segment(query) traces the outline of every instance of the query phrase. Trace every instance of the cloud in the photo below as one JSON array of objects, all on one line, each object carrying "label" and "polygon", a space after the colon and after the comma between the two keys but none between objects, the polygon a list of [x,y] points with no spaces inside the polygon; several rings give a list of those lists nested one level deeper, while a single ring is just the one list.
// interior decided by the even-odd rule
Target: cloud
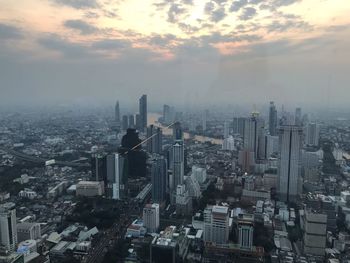
[{"label": "cloud", "polygon": [[300,0],[273,0],[271,4],[273,6],[279,7],[284,6],[292,5],[293,4],[302,1]]},{"label": "cloud", "polygon": [[289,19],[290,20],[282,21],[278,21],[276,20],[274,21],[266,27],[268,31],[269,32],[284,32],[290,29],[297,29],[308,30],[311,28],[312,28],[310,24],[301,20]]},{"label": "cloud", "polygon": [[85,35],[94,33],[98,31],[98,28],[89,24],[82,20],[68,20],[64,22],[64,26],[68,28],[80,31],[81,34]]},{"label": "cloud", "polygon": [[212,12],[215,8],[215,7],[214,3],[210,1],[211,2],[207,2],[205,5],[204,10],[206,14],[211,14]]},{"label": "cloud", "polygon": [[54,2],[59,5],[63,5],[72,7],[78,9],[80,9],[95,8],[99,6],[97,2],[97,0],[51,0]]},{"label": "cloud", "polygon": [[176,3],[172,3],[168,11],[168,22],[173,23],[177,22],[178,15],[180,15],[184,13],[186,9],[182,7],[178,4]]},{"label": "cloud", "polygon": [[242,8],[248,4],[248,1],[246,0],[237,0],[239,1],[234,1],[231,6],[230,9],[231,12],[236,12],[240,10]]},{"label": "cloud", "polygon": [[255,8],[251,7],[246,7],[245,9],[244,7],[242,14],[238,17],[242,20],[249,20],[253,18],[257,13]]},{"label": "cloud", "polygon": [[87,47],[76,43],[71,42],[51,33],[50,35],[40,38],[38,41],[39,44],[50,50],[56,51],[60,53],[66,57],[67,58],[83,58],[89,55],[90,55]]},{"label": "cloud", "polygon": [[128,40],[120,39],[104,39],[106,40],[101,40],[93,43],[92,46],[92,48],[102,50],[118,50],[123,49],[127,47],[131,47],[131,45],[129,41]]},{"label": "cloud", "polygon": [[0,40],[9,39],[17,39],[22,37],[22,33],[20,29],[11,25],[3,24],[0,23]]},{"label": "cloud", "polygon": [[214,22],[218,22],[222,20],[226,17],[225,9],[226,8],[222,7],[220,8],[219,8],[212,12],[211,16],[211,20]]}]

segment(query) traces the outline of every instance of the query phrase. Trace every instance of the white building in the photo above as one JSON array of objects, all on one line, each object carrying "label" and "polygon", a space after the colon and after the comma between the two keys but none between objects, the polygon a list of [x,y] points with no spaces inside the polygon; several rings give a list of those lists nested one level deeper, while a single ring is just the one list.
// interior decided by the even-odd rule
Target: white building
[{"label": "white building", "polygon": [[36,198],[37,197],[37,193],[36,192],[31,190],[27,188],[24,188],[26,189],[20,191],[18,195],[19,197],[31,199],[31,200]]},{"label": "white building", "polygon": [[223,141],[222,149],[225,150],[232,151],[236,150],[235,143],[235,141],[233,137],[231,136],[227,136],[229,137],[226,137]]},{"label": "white building", "polygon": [[199,184],[203,184],[207,179],[207,175],[206,170],[207,169],[199,167],[197,166],[192,166],[192,175],[194,175],[194,176],[198,182]]},{"label": "white building", "polygon": [[148,204],[144,207],[143,212],[143,220],[144,226],[147,230],[147,232],[153,233],[157,232],[157,231],[159,227],[159,204],[153,203],[155,204]]},{"label": "white building", "polygon": [[306,130],[306,136],[305,141],[306,145],[313,146],[318,146],[319,144],[319,140],[320,128],[319,124],[315,123],[309,123]]},{"label": "white building", "polygon": [[120,200],[123,197],[125,188],[124,179],[124,158],[119,154],[110,154],[112,155],[107,155],[107,183],[106,190],[107,196],[111,198],[116,200]]},{"label": "white building", "polygon": [[204,241],[209,242],[213,242],[219,244],[225,244],[228,242],[229,234],[229,212],[228,207],[220,206],[208,206],[204,211]]},{"label": "white building", "polygon": [[17,241],[17,232],[16,213],[15,204],[11,202],[0,205],[0,245],[4,246],[7,250],[13,251],[16,249]]},{"label": "white building", "polygon": [[103,182],[91,181],[80,181],[76,186],[76,195],[79,196],[91,197],[98,196],[102,196],[104,193],[104,187]]},{"label": "white building", "polygon": [[22,223],[19,223],[17,226],[17,236],[18,242],[21,242],[27,240],[36,240],[41,238],[41,227],[39,223],[33,223],[26,222]]},{"label": "white building", "polygon": [[299,126],[289,125],[287,126],[281,126],[279,130],[280,136],[279,138],[280,142],[280,148],[278,168],[278,191],[282,200],[287,202],[295,200],[301,193],[302,182],[301,181],[301,154],[302,132],[302,128]]}]

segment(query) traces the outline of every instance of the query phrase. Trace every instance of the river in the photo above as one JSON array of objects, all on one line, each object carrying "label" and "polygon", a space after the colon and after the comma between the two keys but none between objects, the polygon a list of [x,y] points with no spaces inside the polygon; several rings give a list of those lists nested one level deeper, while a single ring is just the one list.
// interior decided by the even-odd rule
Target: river
[{"label": "river", "polygon": [[[158,127],[162,128],[163,134],[166,135],[172,135],[172,128],[168,128],[160,123],[159,124],[158,120],[161,116],[161,114],[155,113],[148,113],[148,124],[150,125],[152,124]],[[197,135],[193,135],[192,138],[196,141],[204,143],[205,142],[211,142],[212,144],[221,145],[222,145],[223,141],[224,140],[220,139],[205,136]],[[191,138],[191,135],[189,133],[185,132],[184,133],[184,139],[189,139]]]}]

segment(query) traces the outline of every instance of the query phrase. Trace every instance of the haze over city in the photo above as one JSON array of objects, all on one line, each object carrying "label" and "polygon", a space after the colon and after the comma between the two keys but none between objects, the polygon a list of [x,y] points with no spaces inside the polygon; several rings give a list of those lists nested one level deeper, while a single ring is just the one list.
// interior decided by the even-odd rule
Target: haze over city
[{"label": "haze over city", "polygon": [[341,0],[249,0],[228,1],[224,0],[203,1],[199,0],[156,1],[42,0],[28,0],[14,1],[0,0],[0,54],[1,104],[6,105],[95,104],[113,103],[116,97],[127,104],[142,93],[148,94],[152,102],[161,104],[163,100],[178,106],[232,103],[253,105],[265,101],[274,100],[286,105],[312,106],[329,105],[333,108],[345,107],[350,97],[349,86],[350,50],[350,2]]}]

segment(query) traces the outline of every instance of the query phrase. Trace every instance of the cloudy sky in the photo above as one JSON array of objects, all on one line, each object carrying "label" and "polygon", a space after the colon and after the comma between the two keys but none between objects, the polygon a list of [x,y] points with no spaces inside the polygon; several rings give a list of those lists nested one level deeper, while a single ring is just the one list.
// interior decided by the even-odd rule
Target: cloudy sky
[{"label": "cloudy sky", "polygon": [[5,104],[28,103],[76,103],[109,102],[117,99],[128,102],[135,101],[143,93],[148,93],[150,102],[183,105],[208,103],[212,104],[229,103],[261,103],[275,100],[280,103],[303,105],[327,104],[345,106],[350,98],[350,0],[344,0],[115,0],[0,0],[0,103]]}]

